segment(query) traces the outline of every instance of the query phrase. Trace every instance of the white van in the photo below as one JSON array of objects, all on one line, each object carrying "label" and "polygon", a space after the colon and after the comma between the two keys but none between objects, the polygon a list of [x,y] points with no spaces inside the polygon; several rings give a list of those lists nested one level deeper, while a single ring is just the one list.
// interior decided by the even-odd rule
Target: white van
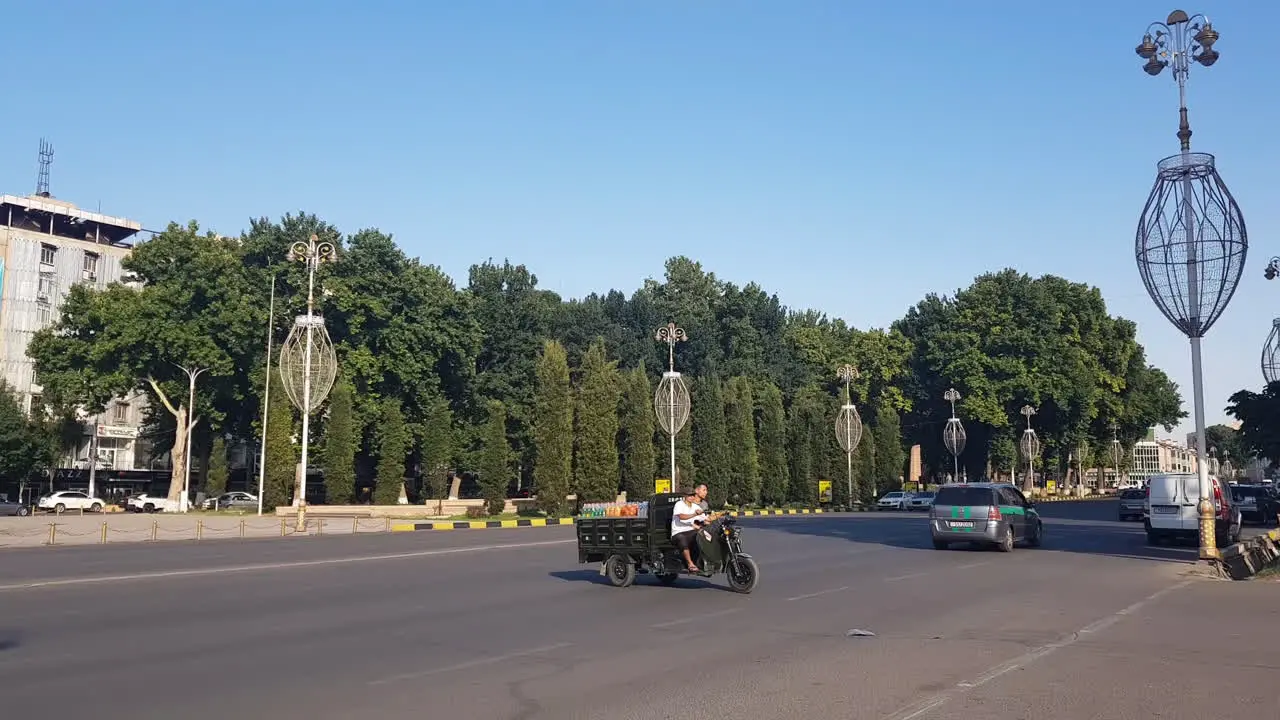
[{"label": "white van", "polygon": [[[1199,538],[1199,518],[1197,508],[1199,496],[1199,476],[1191,473],[1152,475],[1147,486],[1146,513],[1145,525],[1149,544],[1157,544],[1163,540],[1177,538]],[[1216,543],[1219,548],[1238,542],[1241,532],[1242,521],[1239,508],[1233,504],[1231,492],[1224,492],[1222,484],[1217,477],[1210,476],[1216,519]]]}]

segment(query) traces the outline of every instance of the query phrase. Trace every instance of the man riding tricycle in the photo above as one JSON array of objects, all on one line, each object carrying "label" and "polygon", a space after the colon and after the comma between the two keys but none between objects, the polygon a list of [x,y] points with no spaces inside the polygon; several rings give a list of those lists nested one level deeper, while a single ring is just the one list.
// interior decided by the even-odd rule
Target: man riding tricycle
[{"label": "man riding tricycle", "polygon": [[647,505],[647,516],[632,516],[579,518],[576,523],[580,563],[602,562],[601,573],[617,588],[633,584],[637,574],[654,574],[664,585],[672,585],[682,574],[708,578],[724,572],[731,590],[747,594],[755,588],[759,575],[757,562],[742,550],[737,519],[731,514],[708,514],[703,504],[707,488],[703,485],[683,493],[662,493],[652,496]]}]

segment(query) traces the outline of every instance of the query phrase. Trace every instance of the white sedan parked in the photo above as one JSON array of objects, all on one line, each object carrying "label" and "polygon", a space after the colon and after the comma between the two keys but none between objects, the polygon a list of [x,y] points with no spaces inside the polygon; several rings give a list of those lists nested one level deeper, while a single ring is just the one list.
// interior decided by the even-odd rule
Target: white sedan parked
[{"label": "white sedan parked", "polygon": [[105,503],[102,499],[90,496],[86,493],[78,491],[59,491],[41,497],[36,505],[39,509],[61,513],[67,510],[80,510],[94,512],[100,512],[105,508]]},{"label": "white sedan parked", "polygon": [[897,510],[902,511],[906,510],[912,497],[910,493],[895,491],[886,494],[879,499],[876,506],[878,510]]}]

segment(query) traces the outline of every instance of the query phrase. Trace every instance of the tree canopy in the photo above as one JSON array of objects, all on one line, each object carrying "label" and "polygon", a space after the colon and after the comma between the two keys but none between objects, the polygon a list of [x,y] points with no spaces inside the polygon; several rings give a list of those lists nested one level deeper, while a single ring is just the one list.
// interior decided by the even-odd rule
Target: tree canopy
[{"label": "tree canopy", "polygon": [[[567,300],[541,286],[525,265],[488,260],[473,266],[461,287],[438,268],[405,255],[391,236],[371,228],[347,235],[312,214],[257,220],[237,239],[178,224],[139,244],[125,263],[131,281],[99,288],[78,286],[69,294],[59,322],[37,334],[30,346],[49,402],[58,413],[77,405],[96,411],[117,395],[141,392],[150,403],[149,433],[181,447],[186,416],[195,412],[198,437],[255,442],[261,423],[269,293],[276,287],[275,345],[305,307],[306,269],[287,255],[290,245],[314,234],[338,247],[337,259],[319,270],[317,304],[333,340],[343,383],[313,419],[313,440],[336,500],[380,473],[386,486],[401,461],[420,495],[442,497],[449,472],[476,474],[490,496],[547,482],[594,499],[609,499],[617,489],[647,493],[653,479],[670,475],[667,439],[652,423],[653,392],[668,366],[667,346],[654,341],[654,329],[673,321],[688,333],[673,357],[693,397],[692,417],[675,440],[681,483],[707,482],[716,501],[812,503],[818,478],[845,482],[845,462],[832,428],[840,400],[835,368],[849,362],[860,370],[851,392],[867,427],[854,466],[859,496],[895,486],[904,471],[905,446],[920,443],[927,468],[950,469],[940,434],[950,410],[942,395],[951,386],[963,395],[957,407],[970,439],[962,460],[971,477],[1010,467],[1024,403],[1038,407],[1033,422],[1045,445],[1046,467],[1062,467],[1071,448],[1109,443],[1114,423],[1121,439],[1131,443],[1156,424],[1170,427],[1183,417],[1177,386],[1147,361],[1133,322],[1109,315],[1099,290],[1054,276],[1035,278],[1010,270],[986,274],[952,295],[930,294],[888,328],[859,328],[816,310],[792,309],[756,283],[738,285],[718,277],[690,258],[675,257],[630,295],[615,289]],[[297,449],[294,416],[274,379],[268,442],[268,505],[287,502]],[[187,408],[186,368],[200,369],[194,409]]]}]

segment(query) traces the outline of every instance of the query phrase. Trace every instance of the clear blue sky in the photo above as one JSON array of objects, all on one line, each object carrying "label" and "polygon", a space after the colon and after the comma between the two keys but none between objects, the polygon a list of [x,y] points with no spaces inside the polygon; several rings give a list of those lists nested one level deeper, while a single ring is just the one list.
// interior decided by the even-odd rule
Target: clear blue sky
[{"label": "clear blue sky", "polygon": [[[980,273],[1008,266],[1033,274],[1053,273],[1101,287],[1113,313],[1135,319],[1152,360],[1179,381],[1190,410],[1190,366],[1186,340],[1154,309],[1132,260],[1134,230],[1160,158],[1176,152],[1177,90],[1171,76],[1147,77],[1133,51],[1149,21],[1166,18],[1173,0],[1055,3],[1012,0],[907,2],[684,0],[524,0],[457,2],[93,2],[14,3],[6,9],[0,57],[10,82],[0,125],[0,192],[27,193],[35,189],[37,140],[47,136],[57,148],[51,183],[55,196],[161,228],[167,221],[191,219],[235,235],[254,217],[309,210],[349,231],[373,225],[394,234],[403,247],[465,282],[467,266],[490,257],[527,263],[548,288],[572,297],[611,287],[632,291],[674,253],[691,256],[725,279],[760,282],[792,307],[816,307],[861,327],[888,325],[927,292],[952,292]],[[1280,283],[1262,280],[1266,259],[1280,252],[1275,169],[1280,167],[1274,37],[1280,22],[1280,3],[1203,1],[1184,10],[1208,13],[1221,33],[1219,64],[1193,70],[1189,94],[1195,149],[1213,153],[1245,213],[1252,243],[1246,275],[1232,305],[1205,342],[1208,418],[1218,422],[1231,391],[1262,385],[1258,357],[1273,316],[1280,315]]]}]

